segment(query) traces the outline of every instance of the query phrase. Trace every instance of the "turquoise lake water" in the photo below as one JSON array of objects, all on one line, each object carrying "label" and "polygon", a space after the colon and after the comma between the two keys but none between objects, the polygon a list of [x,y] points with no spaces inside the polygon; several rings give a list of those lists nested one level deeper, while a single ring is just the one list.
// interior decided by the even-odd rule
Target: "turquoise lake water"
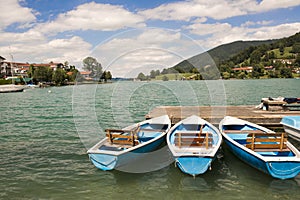
[{"label": "turquoise lake water", "polygon": [[21,93],[0,94],[0,199],[298,199],[300,195],[300,175],[293,179],[287,180],[277,180],[245,164],[232,155],[226,147],[222,148],[210,171],[203,175],[194,178],[184,174],[171,163],[156,171],[150,171],[146,173],[128,173],[116,170],[107,172],[97,170],[90,162],[86,153],[87,149],[104,137],[104,129],[109,128],[118,128],[143,120],[145,115],[154,108],[158,106],[177,105],[187,106],[206,105],[258,105],[262,97],[300,97],[300,79],[269,79],[267,80],[192,81],[144,82],[122,82],[99,85],[85,85],[61,87],[54,87],[43,89],[28,89]]}]

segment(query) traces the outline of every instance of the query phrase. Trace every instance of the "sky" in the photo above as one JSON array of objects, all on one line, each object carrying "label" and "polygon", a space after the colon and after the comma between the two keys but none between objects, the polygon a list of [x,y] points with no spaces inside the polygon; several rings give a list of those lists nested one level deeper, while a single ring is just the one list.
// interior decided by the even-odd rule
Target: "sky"
[{"label": "sky", "polygon": [[223,44],[239,40],[256,40],[275,39],[290,36],[300,31],[300,0],[181,0],[140,0],[136,1],[114,0],[10,0],[0,2],[0,55],[9,61],[34,63],[67,62],[82,70],[82,60],[89,56],[96,58],[98,62],[102,64],[103,69],[111,71],[114,77],[134,77],[141,71],[147,74],[150,70],[168,68],[183,60]]}]

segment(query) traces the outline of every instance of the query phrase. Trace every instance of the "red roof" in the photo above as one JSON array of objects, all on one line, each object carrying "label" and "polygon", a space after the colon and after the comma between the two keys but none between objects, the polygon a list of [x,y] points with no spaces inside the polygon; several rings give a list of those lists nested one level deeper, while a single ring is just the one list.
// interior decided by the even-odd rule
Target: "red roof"
[{"label": "red roof", "polygon": [[238,71],[247,70],[252,70],[252,67],[241,67],[239,68],[233,68],[234,71]]},{"label": "red roof", "polygon": [[83,75],[87,75],[91,74],[91,71],[81,71],[80,74]]}]

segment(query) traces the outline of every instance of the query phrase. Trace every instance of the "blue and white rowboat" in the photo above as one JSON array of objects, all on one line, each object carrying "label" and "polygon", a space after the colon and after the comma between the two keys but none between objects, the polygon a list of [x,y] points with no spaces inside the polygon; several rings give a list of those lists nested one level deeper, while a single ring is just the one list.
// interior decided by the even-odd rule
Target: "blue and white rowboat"
[{"label": "blue and white rowboat", "polygon": [[251,166],[268,174],[275,178],[282,179],[286,179],[293,178],[300,173],[300,153],[291,143],[287,141],[287,137],[285,133],[276,133],[266,128],[247,121],[232,117],[227,116],[219,123],[219,128],[225,142],[231,151],[240,159]]},{"label": "blue and white rowboat", "polygon": [[119,130],[113,129],[108,129],[105,138],[88,150],[88,154],[91,161],[97,168],[105,171],[108,170],[123,168],[140,158],[143,157],[143,154],[156,150],[165,140],[165,137],[171,126],[171,122],[167,114],[162,116],[143,121],[129,126]]},{"label": "blue and white rowboat", "polygon": [[281,123],[283,125],[285,132],[287,132],[289,137],[290,137],[298,141],[300,141],[300,116],[286,116],[282,118]]},{"label": "blue and white rowboat", "polygon": [[170,130],[167,135],[167,143],[170,150],[175,160],[175,164],[179,167],[181,171],[187,174],[194,176],[205,173],[211,166],[212,162],[215,158],[218,150],[221,144],[222,137],[218,129],[208,122],[201,118],[197,116],[193,115],[179,122],[173,126]]}]

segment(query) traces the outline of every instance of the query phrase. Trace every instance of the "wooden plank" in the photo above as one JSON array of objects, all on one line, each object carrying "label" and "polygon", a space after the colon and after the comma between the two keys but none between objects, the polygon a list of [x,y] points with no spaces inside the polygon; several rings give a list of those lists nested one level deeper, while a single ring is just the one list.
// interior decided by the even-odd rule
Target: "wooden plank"
[{"label": "wooden plank", "polygon": [[139,132],[164,132],[167,130],[161,129],[140,129]]},{"label": "wooden plank", "polygon": [[[205,137],[206,141],[205,139],[206,149],[208,149],[209,141],[208,133],[206,133],[206,139]],[[211,137],[211,139],[212,139],[212,138]]]},{"label": "wooden plank", "polygon": [[178,142],[179,146],[178,144],[179,148],[181,148],[181,133],[178,133]]},{"label": "wooden plank", "polygon": [[[191,146],[192,147],[198,147],[205,146],[205,144],[203,143],[182,143],[180,148],[183,147],[187,147]],[[206,148],[212,147],[212,144],[208,144],[208,147]]]},{"label": "wooden plank", "polygon": [[281,134],[280,147],[281,151],[283,148],[284,142],[287,142],[287,138],[284,137],[284,133]]},{"label": "wooden plank", "polygon": [[182,138],[175,138],[175,142],[173,143],[178,143],[179,141],[179,139],[181,140],[181,143],[192,143],[194,142],[203,143],[207,141],[210,142],[214,141],[213,140],[212,138],[183,138],[182,136]]},{"label": "wooden plank", "polygon": [[239,134],[246,134],[249,133],[247,134],[252,133],[265,133],[261,130],[224,130],[223,132],[225,133],[236,134],[234,133]]},{"label": "wooden plank", "polygon": [[[252,150],[261,149],[274,149],[281,150],[280,148],[280,144],[278,143],[271,144],[263,143],[264,144],[255,143],[254,145],[254,149]],[[251,149],[252,148],[252,144],[246,144],[246,147]],[[286,144],[283,144],[283,148],[281,149],[283,149],[287,148]]]},{"label": "wooden plank", "polygon": [[[105,135],[109,138],[113,139],[117,138],[132,139],[132,135],[126,135],[118,134],[108,133]],[[137,139],[138,138],[135,134],[134,137],[134,139]]]},{"label": "wooden plank", "polygon": [[175,134],[175,138],[176,136],[177,138],[179,133],[183,136],[181,137],[187,137],[185,136],[191,137],[195,137],[199,136],[198,137],[202,136],[205,137],[206,135],[206,133],[208,133],[210,138],[211,137],[214,135],[210,132],[202,132],[201,134],[198,132],[192,132],[184,131],[180,131],[180,132],[176,132]]},{"label": "wooden plank", "polygon": [[293,103],[291,104],[284,104],[283,107],[300,107],[300,103]]},{"label": "wooden plank", "polygon": [[138,144],[138,141],[134,141],[134,142],[131,140],[123,140],[115,139],[117,140],[113,140],[113,144],[118,144],[129,145],[133,146]]},{"label": "wooden plank", "polygon": [[[249,133],[248,136],[251,137],[253,137],[250,135],[255,134],[255,137],[281,137],[282,135],[282,133]],[[287,136],[284,132],[284,137],[288,137]]]},{"label": "wooden plank", "polygon": [[197,132],[193,133],[189,132],[186,133],[182,132],[177,132],[175,136],[174,144],[180,148],[183,146],[205,146],[206,148],[207,149],[212,146],[213,138],[212,139],[213,134],[211,132],[207,132],[203,133]]},{"label": "wooden plank", "polygon": [[254,150],[255,138],[255,134],[252,134],[251,141],[251,149]]},{"label": "wooden plank", "polygon": [[124,132],[129,133],[133,130],[129,130],[117,129],[106,129],[105,132],[109,132],[108,131],[112,133],[126,133]]},{"label": "wooden plank", "polygon": [[[167,114],[171,117],[172,116],[172,124],[179,122],[181,120],[194,114],[216,125],[223,119],[225,115],[231,116],[246,120],[253,123],[269,128],[282,128],[280,122],[283,116],[300,115],[300,111],[294,110],[290,112],[286,112],[282,109],[283,110],[275,110],[271,112],[270,111],[260,110],[255,108],[256,105],[252,105],[244,106],[238,105],[240,106],[161,106],[153,108],[145,117],[148,119],[156,117]],[[213,112],[217,110],[221,112]]]},{"label": "wooden plank", "polygon": [[271,149],[273,148],[263,149],[259,149],[257,148],[253,150],[256,152],[287,152],[292,151],[288,148],[278,149],[279,148]]},{"label": "wooden plank", "polygon": [[250,149],[256,151],[256,149],[276,149],[280,151],[287,148],[286,141],[287,143],[287,135],[284,133],[267,133],[263,134],[259,133],[258,134],[252,133],[250,134],[249,134],[247,139],[245,140],[250,144],[246,144],[245,146]]},{"label": "wooden plank", "polygon": [[281,143],[287,142],[287,138],[280,138],[282,137],[278,138],[268,138],[270,137],[262,138],[255,138],[255,142],[254,139],[252,142],[252,136],[251,138],[247,138],[246,141],[247,142],[251,143],[256,142],[276,142],[280,143],[283,142]]}]

